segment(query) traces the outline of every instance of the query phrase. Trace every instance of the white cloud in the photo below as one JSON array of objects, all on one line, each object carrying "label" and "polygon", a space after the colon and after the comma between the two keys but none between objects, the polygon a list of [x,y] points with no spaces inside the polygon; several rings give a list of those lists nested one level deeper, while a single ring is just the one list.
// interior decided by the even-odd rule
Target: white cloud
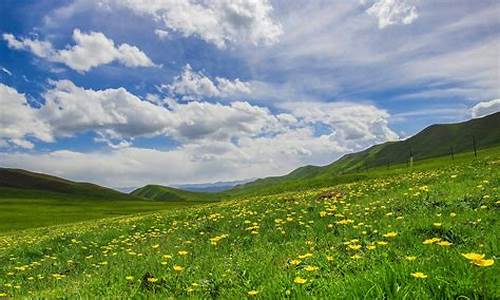
[{"label": "white cloud", "polygon": [[325,103],[305,102],[287,102],[279,106],[288,109],[293,116],[311,125],[317,124],[321,124],[330,130],[332,135],[336,140],[340,141],[349,149],[358,149],[364,146],[397,139],[399,136],[388,127],[389,113],[374,106],[369,104],[365,104],[346,102]]},{"label": "white cloud", "polygon": [[365,11],[370,15],[375,16],[378,20],[378,25],[380,29],[382,29],[388,26],[396,24],[410,24],[414,22],[418,17],[417,8],[413,5],[411,0],[377,0]]},{"label": "white cloud", "polygon": [[196,36],[207,42],[215,44],[218,48],[224,48],[229,43],[271,44],[276,43],[282,32],[281,26],[271,18],[272,6],[267,0],[197,0],[182,1],[174,0],[107,0],[117,6],[123,6],[138,14],[152,17],[156,21],[162,22],[164,26],[172,31],[176,31],[185,36]]},{"label": "white cloud", "polygon": [[12,72],[11,72],[7,69],[5,67],[1,67],[1,69],[0,70],[7,74],[7,75],[12,76],[13,75]]},{"label": "white cloud", "polygon": [[46,124],[39,120],[38,115],[38,110],[30,107],[24,95],[19,93],[15,89],[0,83],[0,144],[5,146],[9,143],[25,148],[32,148],[33,144],[26,138],[33,137],[43,141],[49,142],[53,140],[50,130]]},{"label": "white cloud", "polygon": [[103,33],[97,32],[82,33],[79,29],[74,29],[72,37],[76,44],[72,46],[68,46],[64,49],[58,50],[54,49],[51,43],[47,41],[40,41],[37,39],[23,38],[17,39],[13,34],[4,34],[3,37],[10,48],[29,51],[38,56],[53,62],[63,63],[69,67],[79,72],[86,72],[95,67],[116,61],[128,67],[150,67],[155,65],[148,56],[138,48],[125,43],[115,47],[114,41],[106,37]]},{"label": "white cloud", "polygon": [[[172,99],[168,99],[166,108],[151,102],[151,95],[146,102],[122,88],[101,90],[84,89],[67,80],[51,82],[52,86],[43,96],[46,102],[39,110],[39,118],[50,127],[55,136],[71,136],[77,133],[88,131],[96,132],[100,137],[97,141],[105,141],[111,146],[126,146],[124,140],[142,136],[148,137],[165,135],[185,143],[195,140],[207,139],[214,140],[228,140],[245,136],[251,136],[276,131],[280,128],[278,119],[265,108],[238,101],[226,105],[215,103],[195,101],[184,104],[177,103]],[[118,141],[118,145],[111,141]]]},{"label": "white cloud", "polygon": [[46,91],[43,96],[46,102],[40,110],[40,118],[49,125],[57,136],[70,136],[76,133],[87,131],[94,131],[111,138],[129,138],[139,136],[151,136],[161,134],[172,121],[164,108],[142,100],[123,88],[100,90],[85,89],[77,86],[67,80],[51,82],[52,88]]},{"label": "white cloud", "polygon": [[157,37],[161,40],[164,40],[169,37],[169,32],[165,30],[160,29],[156,29],[154,32]]},{"label": "white cloud", "polygon": [[493,113],[500,112],[500,99],[493,99],[495,100],[485,101],[481,102],[475,105],[471,108],[471,114],[473,118],[476,118],[488,115]]},{"label": "white cloud", "polygon": [[224,78],[216,77],[214,82],[201,71],[196,72],[192,70],[191,65],[185,65],[181,74],[175,77],[173,82],[170,84],[162,85],[161,89],[168,91],[172,95],[176,95],[181,96],[185,99],[196,99],[200,97],[219,97],[224,98],[250,94],[252,92],[250,83],[241,81],[239,79],[231,80]]}]

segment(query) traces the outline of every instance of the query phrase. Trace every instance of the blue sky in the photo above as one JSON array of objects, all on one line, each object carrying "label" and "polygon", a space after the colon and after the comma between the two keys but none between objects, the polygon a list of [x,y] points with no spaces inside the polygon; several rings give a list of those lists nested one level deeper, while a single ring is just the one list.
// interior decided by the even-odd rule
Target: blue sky
[{"label": "blue sky", "polygon": [[230,0],[182,1],[139,0],[7,1],[0,2],[0,165],[24,168],[115,187],[138,186],[148,183],[173,184],[227,181],[283,174],[305,164],[326,164],[348,152],[357,151],[376,143],[405,138],[431,124],[461,121],[500,110],[500,4],[496,1],[445,0],[441,1],[409,0],[313,1]]}]

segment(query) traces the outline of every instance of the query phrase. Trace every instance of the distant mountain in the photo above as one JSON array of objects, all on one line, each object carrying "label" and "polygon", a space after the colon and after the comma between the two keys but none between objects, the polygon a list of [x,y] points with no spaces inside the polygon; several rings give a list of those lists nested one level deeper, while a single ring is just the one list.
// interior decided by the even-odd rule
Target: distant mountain
[{"label": "distant mountain", "polygon": [[130,193],[130,195],[141,198],[154,200],[165,201],[203,201],[216,200],[219,198],[209,193],[187,191],[175,188],[165,186],[157,185],[147,185],[137,189]]},{"label": "distant mountain", "polygon": [[221,192],[232,188],[239,185],[255,181],[255,178],[251,179],[243,180],[236,181],[222,182],[209,183],[201,184],[190,184],[178,185],[173,187],[180,189],[187,191],[198,192],[207,192],[212,193]]},{"label": "distant mountain", "polygon": [[55,197],[64,197],[70,199],[90,199],[113,200],[127,200],[134,199],[130,195],[108,188],[89,183],[75,182],[58,177],[45,174],[32,172],[20,169],[0,168],[0,198],[6,198],[14,196],[22,198],[24,195],[32,197],[33,195],[41,198],[46,196]]}]

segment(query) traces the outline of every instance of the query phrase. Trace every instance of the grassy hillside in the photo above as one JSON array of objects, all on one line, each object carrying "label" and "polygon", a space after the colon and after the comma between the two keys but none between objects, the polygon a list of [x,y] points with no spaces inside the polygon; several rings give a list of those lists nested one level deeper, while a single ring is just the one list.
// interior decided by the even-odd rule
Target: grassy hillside
[{"label": "grassy hillside", "polygon": [[[373,146],[363,151],[346,155],[329,165],[320,167],[316,166],[307,166],[299,168],[284,176],[265,178],[238,187],[232,190],[227,191],[227,194],[236,195],[252,192],[254,193],[261,189],[282,191],[303,185],[303,181],[307,181],[316,186],[324,184],[329,184],[356,179],[363,175],[344,175],[364,172],[368,169],[381,166],[388,167],[398,164],[406,164],[412,151],[415,164],[424,159],[450,155],[452,148],[454,153],[469,152],[473,151],[472,142],[472,136],[475,136],[477,149],[482,149],[500,145],[500,112],[485,117],[454,124],[439,124],[430,126],[413,136],[403,141],[391,142]],[[288,189],[280,189],[285,185]]]},{"label": "grassy hillside", "polygon": [[141,188],[139,188],[130,193],[130,195],[146,199],[150,199],[158,201],[206,201],[219,199],[214,194],[202,192],[192,192],[165,186],[155,185],[148,185]]},{"label": "grassy hillside", "polygon": [[118,192],[111,189],[87,183],[79,183],[44,174],[35,173],[23,170],[0,168],[0,232],[48,226],[124,215],[183,207],[194,204],[176,199],[166,202],[152,201]]},{"label": "grassy hillside", "polygon": [[480,151],[477,161],[469,153],[458,155],[453,162],[448,157],[423,161],[410,169],[403,165],[388,170],[384,167],[369,170],[359,181],[272,195],[238,199],[182,209],[25,231],[0,235],[0,296],[19,298],[157,298],[203,298],[238,299],[255,297],[265,299],[298,299],[309,298],[334,299],[500,299],[498,234],[500,213],[500,147]]},{"label": "grassy hillside", "polygon": [[[133,199],[127,194],[93,184],[76,182],[53,176],[39,173],[32,172],[20,169],[0,168],[0,198],[12,197],[14,195],[17,197],[30,197],[37,194],[40,196],[45,194],[56,197],[63,197],[68,195],[72,195],[79,199],[119,200]],[[66,198],[70,200],[73,198]]]}]

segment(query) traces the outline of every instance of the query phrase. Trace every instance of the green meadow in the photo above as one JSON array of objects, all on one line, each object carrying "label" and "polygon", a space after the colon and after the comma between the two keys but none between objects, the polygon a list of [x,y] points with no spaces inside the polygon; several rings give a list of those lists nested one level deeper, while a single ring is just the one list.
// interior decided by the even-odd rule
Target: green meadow
[{"label": "green meadow", "polygon": [[[477,160],[471,153],[416,162],[411,169],[404,164],[370,169],[344,180],[330,181],[324,178],[315,181],[289,184],[285,193],[281,190],[254,191],[219,202],[189,206],[151,202],[148,207],[142,202],[101,203],[92,210],[90,203],[46,202],[42,200],[1,200],[2,231],[23,228],[22,222],[16,223],[14,211],[20,211],[27,202],[34,209],[24,218],[34,227],[90,218],[110,217],[97,220],[0,233],[0,297],[53,298],[211,298],[234,299],[249,298],[276,299],[280,298],[365,299],[496,299],[500,298],[499,254],[500,151],[498,147],[479,151]],[[58,212],[72,217],[51,218]],[[115,217],[110,215],[135,212],[141,213]],[[12,221],[2,222],[8,210]]]}]

